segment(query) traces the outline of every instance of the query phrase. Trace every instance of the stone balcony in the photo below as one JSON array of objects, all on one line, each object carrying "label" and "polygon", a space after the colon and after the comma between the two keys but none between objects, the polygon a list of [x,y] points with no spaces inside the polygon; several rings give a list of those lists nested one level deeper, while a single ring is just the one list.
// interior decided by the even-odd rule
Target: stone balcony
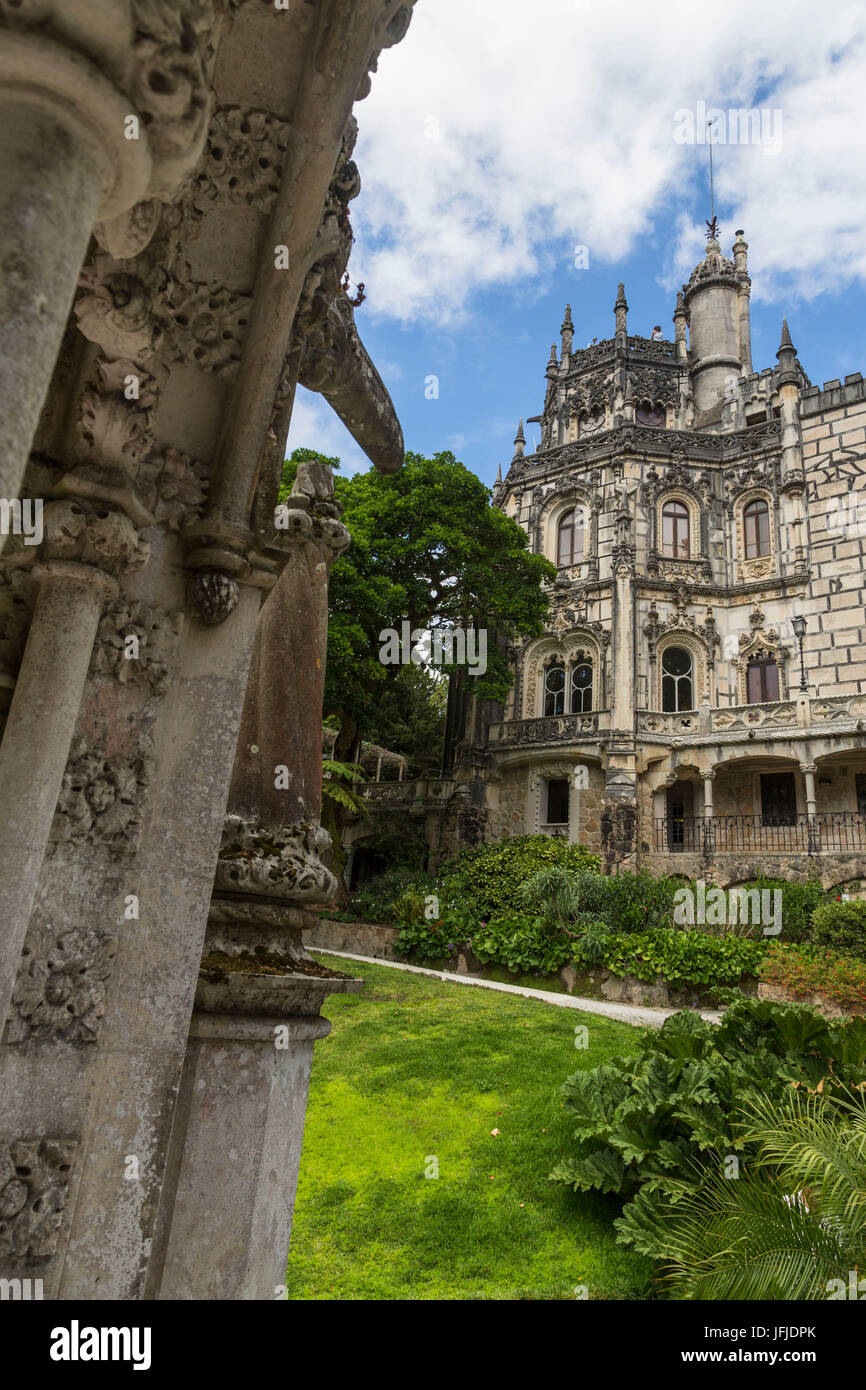
[{"label": "stone balcony", "polygon": [[679,745],[701,744],[711,740],[715,743],[739,742],[746,738],[800,735],[808,732],[826,736],[860,732],[866,729],[866,695],[833,696],[813,698],[807,695],[799,695],[794,699],[769,703],[719,707],[701,706],[698,710],[674,713],[640,709],[636,713],[636,732],[639,740]]},{"label": "stone balcony", "polygon": [[581,742],[598,738],[610,728],[610,710],[601,710],[583,714],[567,714],[526,719],[504,721],[489,725],[488,746],[491,750],[509,747],[526,745],[551,746]]}]

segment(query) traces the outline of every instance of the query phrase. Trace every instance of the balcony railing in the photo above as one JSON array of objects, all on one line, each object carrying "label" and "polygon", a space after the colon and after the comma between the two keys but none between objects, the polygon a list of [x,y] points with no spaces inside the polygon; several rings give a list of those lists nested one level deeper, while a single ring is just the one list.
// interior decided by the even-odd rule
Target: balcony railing
[{"label": "balcony railing", "polygon": [[706,817],[671,816],[654,818],[656,853],[695,853],[707,855],[730,852],[821,853],[866,852],[866,816],[856,812],[841,811],[777,817],[758,815],[729,815]]},{"label": "balcony railing", "polygon": [[490,745],[502,746],[544,743],[549,744],[576,742],[599,733],[599,729],[608,727],[609,710],[602,710],[589,713],[559,715],[528,719],[506,721],[489,725],[488,740]]}]

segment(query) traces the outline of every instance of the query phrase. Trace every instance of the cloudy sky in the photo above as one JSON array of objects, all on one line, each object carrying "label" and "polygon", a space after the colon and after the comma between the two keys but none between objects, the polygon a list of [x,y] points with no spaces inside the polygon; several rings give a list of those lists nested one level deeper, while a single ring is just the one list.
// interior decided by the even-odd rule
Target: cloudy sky
[{"label": "cloudy sky", "polygon": [[[703,104],[718,111],[713,159],[723,249],[729,252],[736,228],[745,228],[752,280],[753,356],[756,368],[775,365],[782,314],[787,314],[800,357],[814,383],[866,369],[866,45],[863,1],[731,0],[716,6],[681,0],[419,0],[404,43],[382,55],[370,97],[356,107],[361,132],[356,153],[364,188],[351,210],[357,239],[350,273],[366,285],[367,300],[358,313],[359,328],[396,402],[408,447],[427,453],[449,448],[489,484],[510,459],[517,419],[541,412],[546,361],[568,300],[573,306],[577,345],[612,335],[617,281],[625,281],[631,332],[648,333],[657,322],[669,337],[676,291],[703,253],[703,223],[709,215],[708,145],[690,142]],[[320,399],[299,390],[290,441],[341,456],[348,472],[368,465],[350,437]],[[756,112],[748,140],[741,140],[726,113],[736,107]]]}]

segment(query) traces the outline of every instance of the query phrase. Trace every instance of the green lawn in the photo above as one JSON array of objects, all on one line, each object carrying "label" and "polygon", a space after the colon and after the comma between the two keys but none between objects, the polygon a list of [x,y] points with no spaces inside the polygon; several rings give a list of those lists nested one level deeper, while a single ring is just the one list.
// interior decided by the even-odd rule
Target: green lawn
[{"label": "green lawn", "polygon": [[[578,1195],[546,1179],[569,1142],[569,1122],[557,1095],[562,1081],[579,1066],[590,1067],[633,1049],[639,1032],[628,1025],[530,1000],[374,966],[320,957],[326,963],[363,977],[368,985],[361,995],[331,997],[324,1010],[334,1026],[330,1038],[316,1044],[288,1271],[290,1299],[575,1299],[575,1288],[585,1284],[590,1298],[626,1299],[648,1296],[652,1263],[614,1244],[612,1225],[618,1204],[601,1196]],[[575,1025],[588,1027],[588,1048],[575,1048]]]}]

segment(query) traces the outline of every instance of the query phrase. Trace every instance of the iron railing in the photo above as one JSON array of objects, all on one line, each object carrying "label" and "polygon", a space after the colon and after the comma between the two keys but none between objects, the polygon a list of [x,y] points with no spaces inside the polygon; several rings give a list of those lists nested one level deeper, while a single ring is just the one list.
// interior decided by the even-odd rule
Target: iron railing
[{"label": "iron railing", "polygon": [[707,817],[675,815],[655,818],[655,850],[660,853],[677,853],[688,852],[702,854],[767,851],[779,853],[841,853],[851,851],[866,851],[866,815],[849,811],[819,813],[813,816],[800,814],[787,816],[743,815],[727,815]]}]

